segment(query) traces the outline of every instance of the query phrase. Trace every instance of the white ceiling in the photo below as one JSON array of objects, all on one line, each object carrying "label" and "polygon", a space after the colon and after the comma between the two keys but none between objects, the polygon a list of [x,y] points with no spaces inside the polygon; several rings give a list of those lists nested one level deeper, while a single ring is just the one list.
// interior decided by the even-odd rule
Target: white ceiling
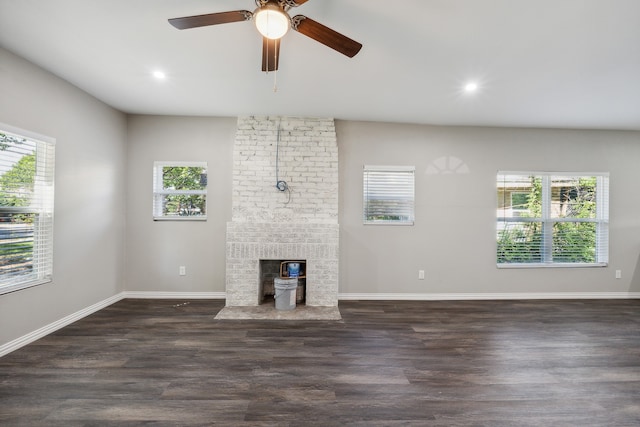
[{"label": "white ceiling", "polygon": [[[54,73],[114,107],[127,113],[230,116],[259,114],[334,117],[339,119],[436,124],[640,130],[640,0],[313,0],[291,11],[291,15],[303,14],[362,43],[364,47],[352,60],[293,30],[282,39],[280,71],[268,74],[261,72],[261,38],[250,21],[178,31],[166,22],[168,18],[241,9],[254,10],[253,0],[0,0],[0,45]],[[461,87],[469,80],[476,80],[481,88],[473,95],[464,94]],[[150,75],[158,68],[168,74],[166,81],[157,81]]]}]

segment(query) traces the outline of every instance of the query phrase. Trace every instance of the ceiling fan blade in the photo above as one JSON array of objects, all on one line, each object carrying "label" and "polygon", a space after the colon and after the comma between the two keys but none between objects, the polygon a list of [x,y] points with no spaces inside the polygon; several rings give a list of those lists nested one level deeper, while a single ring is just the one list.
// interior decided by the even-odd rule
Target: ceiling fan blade
[{"label": "ceiling fan blade", "polygon": [[186,29],[212,25],[222,24],[250,20],[252,17],[252,12],[244,10],[235,10],[237,11],[232,11],[200,15],[176,18],[173,18],[168,20],[170,24],[179,29]]},{"label": "ceiling fan blade", "polygon": [[297,15],[292,18],[292,28],[297,31],[335,50],[349,57],[355,56],[363,45],[303,15]]},{"label": "ceiling fan blade", "polygon": [[273,40],[263,37],[262,64],[262,71],[268,72],[277,70],[279,61],[280,39]]}]

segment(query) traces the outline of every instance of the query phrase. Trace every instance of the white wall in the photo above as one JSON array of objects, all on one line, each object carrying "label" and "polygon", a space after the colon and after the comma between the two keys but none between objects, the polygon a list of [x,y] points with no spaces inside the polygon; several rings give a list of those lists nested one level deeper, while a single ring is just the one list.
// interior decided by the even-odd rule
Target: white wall
[{"label": "white wall", "polygon": [[125,167],[126,117],[75,87],[5,50],[0,49],[0,122],[56,139],[54,254],[54,282],[0,296],[0,345],[6,343],[69,315],[120,293],[123,289],[122,273],[124,267]]},{"label": "white wall", "polygon": [[[611,293],[640,292],[640,190],[640,132],[586,131],[428,126],[336,121],[340,158],[340,292],[343,296],[363,294],[542,293],[565,292],[588,293],[594,292]],[[605,268],[578,268],[496,269],[495,255],[496,174],[498,170],[569,171],[610,172],[610,265]],[[363,226],[362,221],[362,168],[364,164],[381,165],[416,165],[416,226]],[[457,158],[469,169],[448,170],[444,160],[452,160],[458,169]],[[418,280],[418,269],[425,270],[426,280]],[[615,280],[616,269],[622,270],[622,279]]]},{"label": "white wall", "polygon": [[[233,149],[236,126],[236,118],[141,116],[129,116],[128,132],[127,237],[126,290],[136,292],[173,292],[184,293],[225,291],[225,241],[226,223],[231,220],[231,208]],[[207,161],[208,165],[207,221],[152,221],[152,170],[154,161]],[[181,265],[186,267],[187,276],[179,276],[178,272]]]}]

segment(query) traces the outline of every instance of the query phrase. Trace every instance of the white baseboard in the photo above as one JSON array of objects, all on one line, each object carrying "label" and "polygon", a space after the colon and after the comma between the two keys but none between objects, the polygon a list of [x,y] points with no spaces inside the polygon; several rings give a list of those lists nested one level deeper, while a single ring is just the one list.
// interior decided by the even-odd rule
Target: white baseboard
[{"label": "white baseboard", "polygon": [[444,300],[501,300],[552,299],[640,299],[640,292],[558,292],[554,293],[436,293],[432,294],[416,293],[341,293],[337,296],[339,300],[411,300],[417,301]]},{"label": "white baseboard", "polygon": [[139,299],[226,299],[226,292],[164,292],[142,291],[123,291],[124,298]]},{"label": "white baseboard", "polygon": [[83,309],[27,334],[0,346],[0,357],[1,357],[50,334],[72,323],[98,311],[119,301],[124,298],[124,293],[120,293],[111,297]]}]

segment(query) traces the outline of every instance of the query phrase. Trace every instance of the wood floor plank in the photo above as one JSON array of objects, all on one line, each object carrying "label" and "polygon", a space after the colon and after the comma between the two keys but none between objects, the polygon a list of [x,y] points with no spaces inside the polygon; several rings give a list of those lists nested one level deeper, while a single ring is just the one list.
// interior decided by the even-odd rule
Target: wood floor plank
[{"label": "wood floor plank", "polygon": [[341,321],[214,320],[214,316],[225,304],[219,300],[178,301],[129,299],[116,303],[0,359],[0,426],[201,426],[205,425],[250,426],[630,426],[640,425],[640,300],[480,301],[341,301]]}]

